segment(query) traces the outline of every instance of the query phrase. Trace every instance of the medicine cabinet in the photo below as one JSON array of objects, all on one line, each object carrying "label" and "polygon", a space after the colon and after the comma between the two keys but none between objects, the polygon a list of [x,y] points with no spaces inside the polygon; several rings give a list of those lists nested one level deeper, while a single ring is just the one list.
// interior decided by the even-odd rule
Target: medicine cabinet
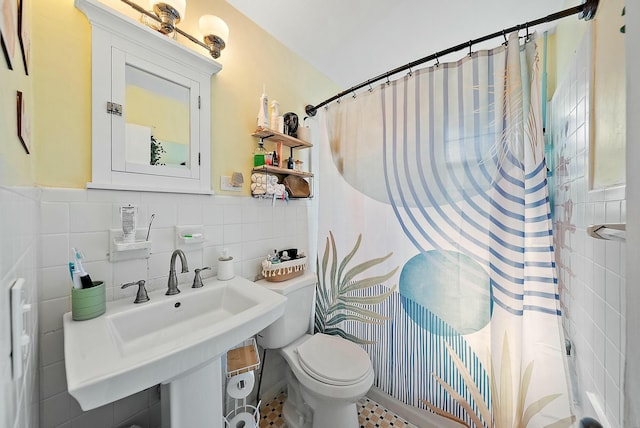
[{"label": "medicine cabinet", "polygon": [[75,0],[75,5],[88,17],[92,27],[92,180],[86,187],[93,188],[211,194],[211,76],[221,70],[221,65],[203,54],[194,51],[96,0]]}]

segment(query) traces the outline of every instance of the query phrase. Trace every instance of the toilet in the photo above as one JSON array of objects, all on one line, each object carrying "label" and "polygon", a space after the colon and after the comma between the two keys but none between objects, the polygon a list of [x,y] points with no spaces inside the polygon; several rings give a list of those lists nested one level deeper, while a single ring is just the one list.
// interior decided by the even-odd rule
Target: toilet
[{"label": "toilet", "polygon": [[367,393],[374,381],[374,372],[368,355],[361,347],[343,338],[319,333],[310,334],[312,316],[314,312],[313,298],[317,279],[314,273],[306,273],[301,276],[280,282],[257,281],[262,285],[287,297],[284,315],[258,334],[257,339],[259,345],[265,349],[279,350],[290,368],[286,375],[287,385],[287,397],[282,414],[289,428],[359,428],[356,402]]}]

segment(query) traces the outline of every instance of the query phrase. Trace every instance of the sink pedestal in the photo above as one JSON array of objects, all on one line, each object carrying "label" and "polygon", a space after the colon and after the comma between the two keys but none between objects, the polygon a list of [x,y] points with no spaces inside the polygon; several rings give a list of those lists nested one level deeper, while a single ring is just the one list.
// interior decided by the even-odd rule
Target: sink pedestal
[{"label": "sink pedestal", "polygon": [[195,427],[216,427],[223,426],[222,392],[223,384],[220,358],[216,358],[207,364],[174,380],[169,383],[170,399],[170,423],[172,428]]}]

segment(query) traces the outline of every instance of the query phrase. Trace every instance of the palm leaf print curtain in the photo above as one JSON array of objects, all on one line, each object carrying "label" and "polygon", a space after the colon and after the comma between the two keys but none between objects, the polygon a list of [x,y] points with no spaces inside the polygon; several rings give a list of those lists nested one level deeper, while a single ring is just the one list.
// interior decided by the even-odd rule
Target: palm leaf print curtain
[{"label": "palm leaf print curtain", "polygon": [[456,62],[423,69],[331,105],[319,118],[324,124],[319,145],[318,206],[318,286],[315,328],[359,343],[368,351],[376,373],[376,386],[397,399],[473,427],[569,427],[575,419],[571,414],[563,353],[563,343],[542,132],[541,100],[536,42],[519,43],[518,34],[512,34],[507,45],[475,53]]}]

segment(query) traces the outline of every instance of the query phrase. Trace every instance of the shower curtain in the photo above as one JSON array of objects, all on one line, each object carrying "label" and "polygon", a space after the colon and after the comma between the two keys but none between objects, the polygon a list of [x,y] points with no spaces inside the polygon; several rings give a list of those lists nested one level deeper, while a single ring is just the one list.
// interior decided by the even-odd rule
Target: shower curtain
[{"label": "shower curtain", "polygon": [[544,152],[537,50],[533,41],[521,45],[517,34],[510,35],[507,45],[475,53],[457,61],[422,69],[329,106],[321,115],[318,185],[318,280],[315,320],[315,331],[339,335],[362,345],[370,355],[376,374],[376,387],[409,405],[420,407],[472,427],[568,427],[573,423],[566,377]]}]

